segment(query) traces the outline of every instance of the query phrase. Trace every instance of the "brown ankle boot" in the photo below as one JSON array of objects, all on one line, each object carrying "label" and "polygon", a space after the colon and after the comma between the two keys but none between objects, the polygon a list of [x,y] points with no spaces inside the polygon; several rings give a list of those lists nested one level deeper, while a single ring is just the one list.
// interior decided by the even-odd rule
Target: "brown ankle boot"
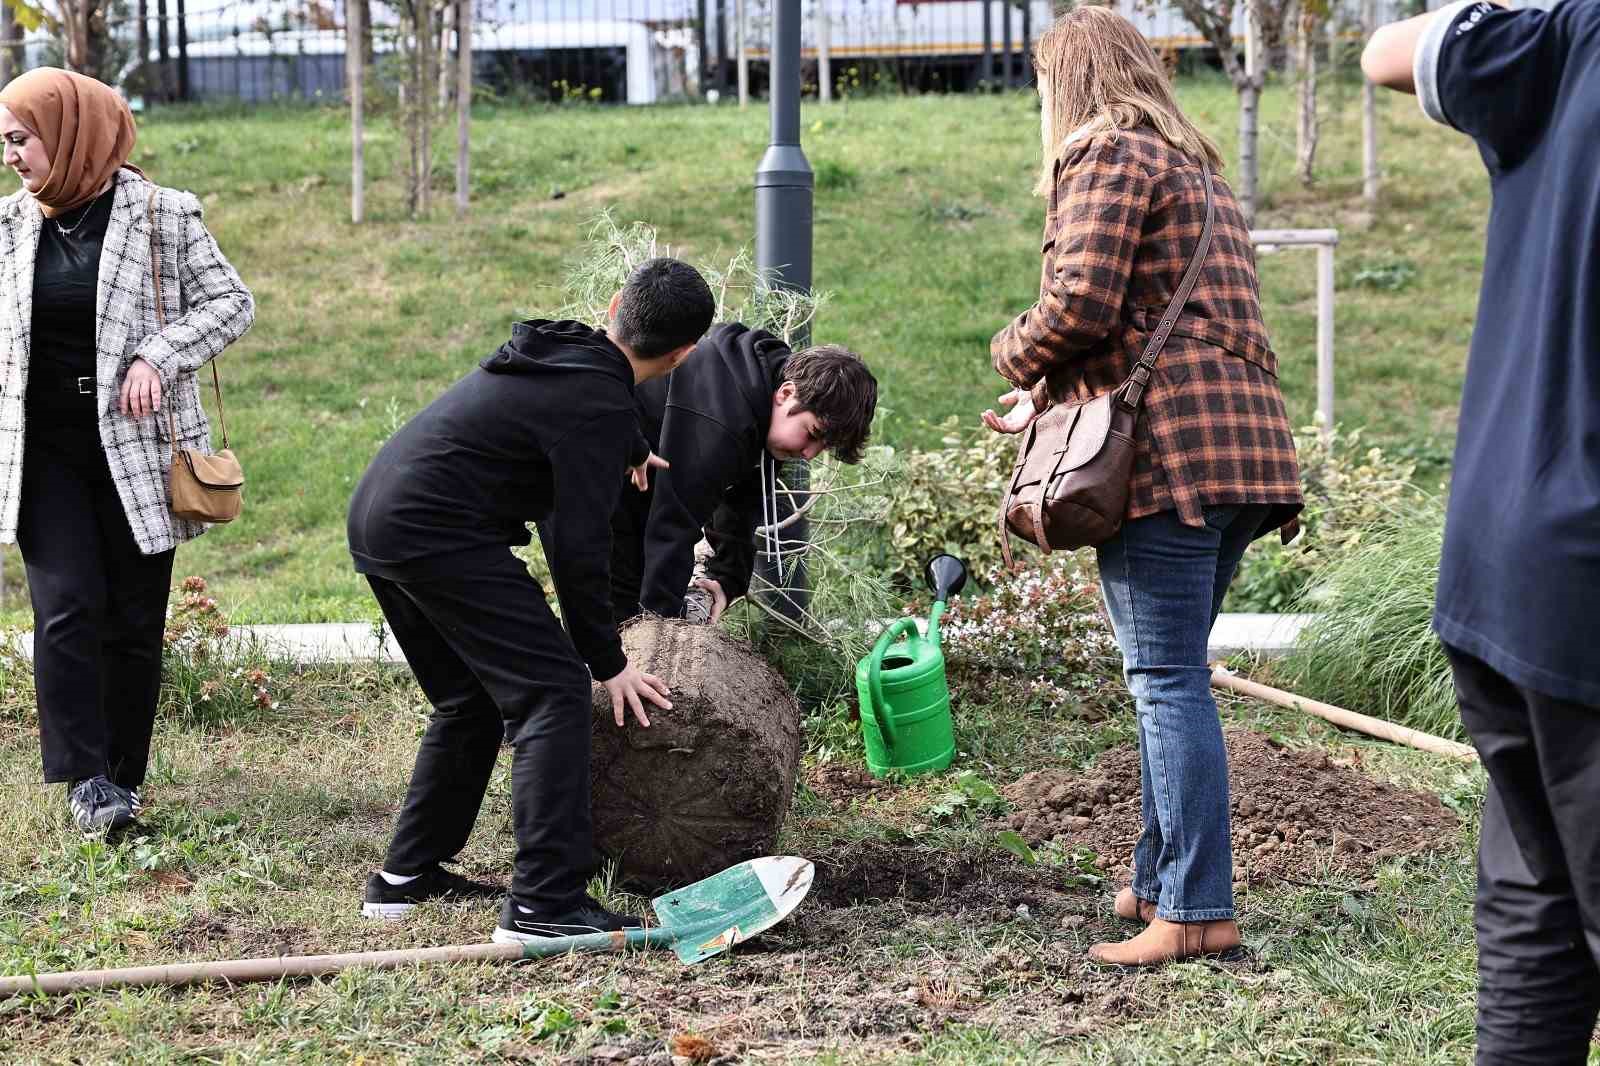
[{"label": "brown ankle boot", "polygon": [[1100,963],[1128,966],[1151,966],[1201,957],[1222,955],[1240,947],[1239,928],[1234,920],[1223,920],[1183,923],[1154,918],[1143,932],[1124,942],[1095,944],[1089,952],[1091,958]]},{"label": "brown ankle boot", "polygon": [[1148,924],[1155,918],[1157,906],[1154,902],[1137,897],[1129,886],[1118,892],[1114,904],[1114,911],[1117,916],[1132,921],[1140,921]]}]

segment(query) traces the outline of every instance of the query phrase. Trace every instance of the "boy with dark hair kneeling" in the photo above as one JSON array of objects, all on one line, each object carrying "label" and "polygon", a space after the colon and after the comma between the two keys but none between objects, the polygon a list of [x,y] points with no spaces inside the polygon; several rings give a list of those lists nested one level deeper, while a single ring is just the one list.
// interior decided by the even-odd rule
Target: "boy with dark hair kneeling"
[{"label": "boy with dark hair kneeling", "polygon": [[756,529],[776,516],[776,460],[811,459],[827,449],[845,463],[860,462],[875,410],[877,383],[860,357],[842,346],[826,345],[795,352],[771,333],[731,322],[713,327],[684,366],[635,390],[640,427],[652,451],[670,463],[647,488],[642,470],[634,479],[641,493],[624,493],[612,521],[612,611],[618,622],[643,612],[681,618],[695,565],[694,548],[704,535],[713,552],[702,577],[693,582],[711,598],[705,621],[716,622],[727,605],[747,592],[755,560]]},{"label": "boy with dark hair kneeling", "polygon": [[[612,621],[608,593],[608,523],[631,467],[645,470],[647,454],[639,444],[634,402],[636,386],[667,374],[689,356],[713,318],[713,295],[697,271],[664,257],[640,265],[611,303],[611,325],[605,333],[576,322],[529,321],[515,325],[511,340],[399,430],[379,451],[353,496],[348,521],[349,547],[433,709],[384,866],[368,880],[362,913],[372,917],[398,917],[428,898],[500,893],[441,869],[468,841],[504,735],[514,744],[511,789],[517,851],[513,881],[493,938],[510,941],[639,925],[639,920],[608,912],[585,893],[593,856],[590,810],[591,676],[609,691],[619,728],[626,708],[648,727],[644,702],[670,709],[666,684],[628,664]],[[567,626],[564,633],[538,584],[510,547],[529,543],[528,522],[536,523]]]}]

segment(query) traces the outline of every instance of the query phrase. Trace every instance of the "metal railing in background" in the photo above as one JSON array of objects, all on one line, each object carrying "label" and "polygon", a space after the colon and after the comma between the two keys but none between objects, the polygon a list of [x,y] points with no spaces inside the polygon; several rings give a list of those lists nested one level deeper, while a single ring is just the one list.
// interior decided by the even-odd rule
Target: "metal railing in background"
[{"label": "metal railing in background", "polygon": [[[538,98],[638,104],[737,92],[742,57],[752,93],[763,95],[769,78],[769,48],[774,0],[476,0],[472,23],[475,81],[489,90]],[[125,0],[96,46],[98,74],[142,101],[235,100],[248,103],[343,97],[347,0]],[[1030,45],[1053,19],[1053,0],[804,0],[800,27],[802,78],[807,93],[834,97],[874,91],[957,92],[1031,85]],[[1171,54],[1205,52],[1202,36],[1169,7],[1137,0],[1115,0],[1158,50]],[[398,29],[398,15],[388,3],[364,1],[371,31],[363,36],[380,77]],[[60,60],[61,46],[35,30],[14,53],[14,71]],[[1380,22],[1397,13],[1400,0],[1376,0]],[[1244,40],[1244,5],[1240,5],[1235,38]],[[0,48],[0,76],[4,76],[5,50]],[[0,40],[7,34],[0,12]]]}]

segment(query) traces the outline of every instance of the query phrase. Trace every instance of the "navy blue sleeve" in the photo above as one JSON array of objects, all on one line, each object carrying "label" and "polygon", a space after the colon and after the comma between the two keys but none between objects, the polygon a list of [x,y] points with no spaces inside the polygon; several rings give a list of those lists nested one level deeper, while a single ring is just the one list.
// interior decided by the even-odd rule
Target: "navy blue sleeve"
[{"label": "navy blue sleeve", "polygon": [[1543,135],[1555,103],[1571,45],[1572,10],[1583,5],[1568,1],[1549,11],[1527,8],[1511,10],[1480,0],[1460,0],[1440,9],[1427,27],[1415,51],[1413,74],[1419,102],[1426,116],[1475,138],[1489,168],[1505,170],[1519,162]]}]

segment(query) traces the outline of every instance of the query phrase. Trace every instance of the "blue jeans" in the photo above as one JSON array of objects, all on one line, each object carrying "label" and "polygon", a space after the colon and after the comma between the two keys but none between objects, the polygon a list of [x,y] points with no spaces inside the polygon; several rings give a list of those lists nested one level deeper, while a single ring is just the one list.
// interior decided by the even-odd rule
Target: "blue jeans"
[{"label": "blue jeans", "polygon": [[1234,918],[1228,768],[1216,704],[1211,693],[1207,648],[1210,631],[1239,561],[1270,510],[1265,504],[1206,506],[1204,527],[1185,526],[1173,510],[1129,521],[1115,537],[1097,548],[1103,594],[1123,656],[1126,682],[1136,702],[1140,741],[1143,831],[1134,851],[1133,892],[1157,905],[1157,916],[1171,921],[1192,922]]}]

